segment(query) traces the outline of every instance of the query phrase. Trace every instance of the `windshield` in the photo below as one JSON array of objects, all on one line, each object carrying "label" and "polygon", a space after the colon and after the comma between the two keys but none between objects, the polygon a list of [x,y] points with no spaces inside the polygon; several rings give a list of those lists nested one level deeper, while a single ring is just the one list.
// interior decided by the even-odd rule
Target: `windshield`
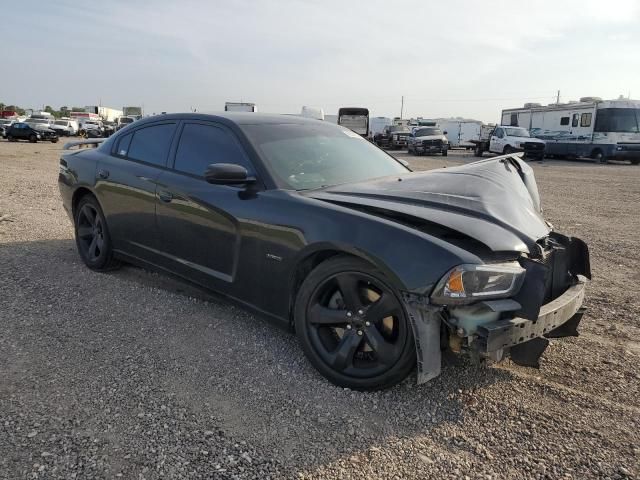
[{"label": "windshield", "polygon": [[408,133],[408,129],[404,128],[406,127],[396,126],[389,126],[388,129],[389,133]]},{"label": "windshield", "polygon": [[640,132],[640,109],[628,108],[607,108],[597,110],[594,132],[609,132],[632,133],[636,133]]},{"label": "windshield", "polygon": [[521,137],[530,137],[529,131],[523,128],[505,127],[505,131],[508,136]]},{"label": "windshield", "polygon": [[428,136],[437,135],[441,135],[443,134],[441,130],[437,128],[420,128],[415,131],[414,135],[417,137]]},{"label": "windshield", "polygon": [[264,124],[262,125],[243,125],[242,128],[260,155],[267,168],[283,188],[305,190],[346,183],[363,181],[379,177],[407,173],[409,170],[396,160],[361,137],[348,129],[331,125],[281,124]]},{"label": "windshield", "polygon": [[49,121],[44,119],[40,119],[30,118],[26,121],[29,123],[46,124],[50,123],[49,122]]},{"label": "windshield", "polygon": [[134,121],[134,119],[125,117],[121,117],[123,118],[120,118],[120,123],[133,123]]},{"label": "windshield", "polygon": [[0,119],[0,124],[2,125],[6,125],[11,124],[11,120]]},{"label": "windshield", "polygon": [[67,121],[55,121],[54,124],[57,125],[66,126],[68,125]]}]

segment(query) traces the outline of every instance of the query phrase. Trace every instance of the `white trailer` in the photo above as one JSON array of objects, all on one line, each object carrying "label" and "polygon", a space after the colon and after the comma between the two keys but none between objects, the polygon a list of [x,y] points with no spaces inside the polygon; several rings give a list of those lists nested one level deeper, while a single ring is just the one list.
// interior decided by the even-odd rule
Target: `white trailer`
[{"label": "white trailer", "polygon": [[545,154],[553,156],[588,157],[601,161],[612,159],[630,160],[634,165],[640,163],[640,101],[627,99],[603,100],[598,97],[582,97],[579,102],[573,102],[543,106],[539,104],[526,104],[521,108],[506,109],[502,111],[501,120],[502,125],[522,127],[528,129],[532,136],[545,140],[546,144]]},{"label": "white trailer", "polygon": [[225,102],[225,111],[232,112],[257,112],[257,108],[254,103],[236,102]]},{"label": "white trailer", "polygon": [[123,115],[123,111],[116,109],[108,107],[100,106],[85,106],[85,112],[95,114],[99,116],[102,120],[107,121],[115,121],[119,117]]},{"label": "white trailer", "polygon": [[307,118],[311,118],[319,120],[324,120],[325,118],[324,110],[322,108],[316,107],[307,106],[303,106],[301,110],[301,116]]},{"label": "white trailer", "polygon": [[371,117],[369,121],[369,130],[371,138],[372,138],[377,134],[382,132],[386,126],[390,126],[393,125],[393,119],[386,117]]},{"label": "white trailer", "polygon": [[465,148],[470,149],[475,147],[473,140],[479,140],[482,126],[482,122],[473,120],[445,119],[438,120],[438,126],[444,131],[449,143],[450,148]]}]

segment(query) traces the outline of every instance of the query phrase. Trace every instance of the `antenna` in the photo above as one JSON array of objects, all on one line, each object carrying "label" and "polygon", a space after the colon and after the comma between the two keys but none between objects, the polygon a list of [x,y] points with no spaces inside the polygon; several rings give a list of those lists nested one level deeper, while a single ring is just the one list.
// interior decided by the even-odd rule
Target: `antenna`
[{"label": "antenna", "polygon": [[560,90],[558,90],[557,93],[556,104],[559,104],[560,102]]},{"label": "antenna", "polygon": [[404,98],[404,96],[402,96],[401,99],[401,106],[400,119],[404,118],[403,117]]}]

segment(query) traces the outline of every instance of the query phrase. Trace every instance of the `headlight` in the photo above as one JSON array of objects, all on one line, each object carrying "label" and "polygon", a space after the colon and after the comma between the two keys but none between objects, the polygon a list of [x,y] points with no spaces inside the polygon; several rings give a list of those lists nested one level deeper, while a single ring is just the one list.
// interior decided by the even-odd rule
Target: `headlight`
[{"label": "headlight", "polygon": [[495,264],[466,264],[458,266],[449,271],[438,283],[431,296],[432,302],[436,304],[465,304],[484,299],[503,298],[511,296],[518,292],[524,279],[525,271],[517,262]]},{"label": "headlight", "polygon": [[41,134],[36,134],[36,136],[37,138],[41,138]]},{"label": "headlight", "polygon": [[398,140],[398,138],[399,138],[397,134],[394,134],[393,137],[394,140]]}]

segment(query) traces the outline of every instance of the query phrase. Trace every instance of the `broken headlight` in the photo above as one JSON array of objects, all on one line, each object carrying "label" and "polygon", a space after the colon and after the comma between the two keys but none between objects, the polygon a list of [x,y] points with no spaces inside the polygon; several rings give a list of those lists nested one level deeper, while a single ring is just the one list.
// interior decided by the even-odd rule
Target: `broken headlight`
[{"label": "broken headlight", "polygon": [[524,279],[525,271],[517,262],[494,264],[464,264],[451,269],[438,283],[431,296],[432,302],[436,304],[467,304],[478,300],[509,297],[518,292]]}]

